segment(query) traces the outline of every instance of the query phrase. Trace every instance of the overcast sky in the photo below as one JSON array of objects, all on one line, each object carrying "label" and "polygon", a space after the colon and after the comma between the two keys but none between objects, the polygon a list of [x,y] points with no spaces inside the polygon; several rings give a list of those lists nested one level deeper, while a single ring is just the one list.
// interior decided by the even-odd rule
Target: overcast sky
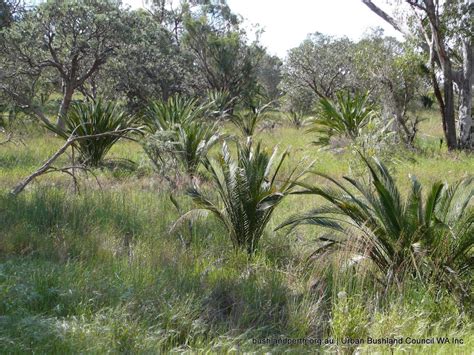
[{"label": "overcast sky", "polygon": [[[393,29],[364,5],[361,0],[235,0],[228,0],[229,5],[233,11],[243,16],[247,24],[259,24],[265,31],[261,38],[262,44],[266,46],[269,52],[284,57],[288,49],[298,46],[306,37],[308,33],[320,32],[327,34],[339,36],[346,36],[354,40],[358,40],[368,28],[377,26],[384,28],[387,35],[399,36]],[[142,0],[123,0],[134,8],[142,6]]]}]

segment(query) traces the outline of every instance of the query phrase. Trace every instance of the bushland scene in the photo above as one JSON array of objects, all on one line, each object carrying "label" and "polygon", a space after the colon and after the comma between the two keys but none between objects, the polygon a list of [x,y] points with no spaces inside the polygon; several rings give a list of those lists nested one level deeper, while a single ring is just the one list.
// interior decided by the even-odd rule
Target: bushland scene
[{"label": "bushland scene", "polygon": [[359,5],[398,31],[399,37],[387,36],[382,28],[371,28],[358,40],[314,32],[283,56],[274,55],[260,42],[261,28],[249,25],[225,0],[152,0],[136,8],[115,0],[51,0],[32,3],[18,0],[0,0],[0,353],[8,353],[320,353],[385,353],[468,354],[474,349],[473,317],[474,215],[474,129],[472,119],[473,53],[473,2],[466,0],[359,1]]}]

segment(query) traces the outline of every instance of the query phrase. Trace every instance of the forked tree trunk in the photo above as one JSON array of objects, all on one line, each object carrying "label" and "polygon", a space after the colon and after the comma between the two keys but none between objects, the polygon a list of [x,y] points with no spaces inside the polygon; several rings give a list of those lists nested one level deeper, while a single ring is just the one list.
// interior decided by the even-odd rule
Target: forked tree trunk
[{"label": "forked tree trunk", "polygon": [[69,109],[72,99],[74,92],[74,88],[70,85],[65,84],[64,89],[63,96],[57,117],[56,126],[61,129],[64,129],[65,127],[64,117],[67,113]]}]

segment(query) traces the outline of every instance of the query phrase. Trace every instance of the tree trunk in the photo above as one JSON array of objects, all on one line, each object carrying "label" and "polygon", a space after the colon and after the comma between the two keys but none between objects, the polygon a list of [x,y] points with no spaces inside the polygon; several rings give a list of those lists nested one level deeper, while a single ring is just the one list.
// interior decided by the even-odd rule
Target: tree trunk
[{"label": "tree trunk", "polygon": [[458,113],[459,119],[459,147],[465,149],[470,149],[474,148],[474,129],[472,115],[472,76],[473,72],[472,68],[473,62],[473,51],[471,39],[465,39],[462,46],[463,56],[463,69],[461,75],[460,82],[458,83],[459,93],[459,109]]},{"label": "tree trunk", "polygon": [[425,11],[429,21],[431,36],[431,40],[429,44],[430,50],[436,52],[439,63],[443,72],[443,90],[444,102],[443,123],[443,127],[447,145],[449,150],[457,149],[458,148],[456,131],[454,91],[453,78],[454,76],[450,57],[446,46],[445,39],[440,29],[440,23],[437,5],[431,0],[424,0],[426,8]]},{"label": "tree trunk", "polygon": [[58,128],[63,129],[65,128],[64,116],[66,115],[69,109],[74,91],[74,89],[72,86],[65,84],[64,89],[63,98],[58,112],[56,124]]},{"label": "tree trunk", "polygon": [[449,65],[449,70],[444,70],[444,101],[445,105],[444,109],[443,122],[444,131],[447,144],[449,151],[457,148],[456,124],[455,123],[455,111],[454,90],[452,78],[452,73]]}]

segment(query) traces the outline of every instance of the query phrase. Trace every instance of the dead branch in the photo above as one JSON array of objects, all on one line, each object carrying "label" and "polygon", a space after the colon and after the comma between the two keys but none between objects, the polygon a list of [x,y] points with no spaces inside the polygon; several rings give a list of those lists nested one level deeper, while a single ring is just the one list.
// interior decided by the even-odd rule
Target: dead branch
[{"label": "dead branch", "polygon": [[[124,137],[123,135],[130,132],[142,132],[136,128],[126,128],[126,129],[92,135],[78,136],[71,135],[66,141],[64,145],[46,161],[43,164],[40,168],[30,175],[23,180],[17,185],[12,189],[11,194],[15,196],[22,192],[27,185],[32,181],[39,176],[44,174],[48,172],[52,169],[51,165],[63,154],[66,152],[67,148],[73,144],[77,141],[81,140],[111,136],[118,136],[132,140],[136,140],[130,137]],[[54,168],[56,171],[60,171],[58,169]],[[75,181],[75,178],[73,174],[72,175]],[[77,169],[77,166],[73,167]]]}]

